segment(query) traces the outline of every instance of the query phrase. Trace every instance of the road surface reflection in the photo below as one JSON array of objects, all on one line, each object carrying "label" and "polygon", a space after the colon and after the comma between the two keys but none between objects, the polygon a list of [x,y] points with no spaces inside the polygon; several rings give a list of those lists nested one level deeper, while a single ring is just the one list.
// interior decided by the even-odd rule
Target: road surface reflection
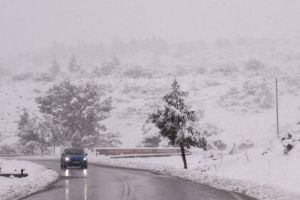
[{"label": "road surface reflection", "polygon": [[66,188],[65,186],[65,199],[68,200],[69,200],[69,181],[67,178],[65,181]]},{"label": "road surface reflection", "polygon": [[[77,195],[83,194],[83,199],[85,200],[89,199],[87,197],[88,185],[87,181],[88,173],[87,169],[82,169],[84,170],[78,169],[67,169],[63,171],[62,172],[61,174],[64,178],[65,176],[65,200],[72,200],[75,194],[78,197]],[[74,188],[70,183],[70,179],[72,178],[84,178],[84,183],[83,187],[79,188]],[[83,188],[83,191],[79,191],[82,190]]]}]

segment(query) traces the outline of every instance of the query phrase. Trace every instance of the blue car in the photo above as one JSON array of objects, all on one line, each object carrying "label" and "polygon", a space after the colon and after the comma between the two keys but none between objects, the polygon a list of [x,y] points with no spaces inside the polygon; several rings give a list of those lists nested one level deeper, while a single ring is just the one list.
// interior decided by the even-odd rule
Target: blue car
[{"label": "blue car", "polygon": [[71,167],[79,167],[85,169],[87,169],[88,165],[87,156],[88,154],[85,153],[83,149],[79,148],[66,148],[61,156],[60,162],[61,164],[61,168],[64,169]]}]

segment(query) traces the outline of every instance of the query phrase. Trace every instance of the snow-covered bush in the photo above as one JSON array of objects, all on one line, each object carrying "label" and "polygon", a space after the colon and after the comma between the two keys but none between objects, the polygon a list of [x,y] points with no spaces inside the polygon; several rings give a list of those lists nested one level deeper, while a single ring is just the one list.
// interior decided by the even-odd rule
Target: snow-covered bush
[{"label": "snow-covered bush", "polygon": [[33,91],[35,93],[40,94],[42,92],[38,89],[34,88]]},{"label": "snow-covered bush", "polygon": [[200,67],[196,69],[197,74],[202,74],[200,75],[206,74],[207,71],[204,67]]},{"label": "snow-covered bush", "polygon": [[279,80],[282,81],[282,84],[285,84],[285,88],[287,88],[283,91],[281,92],[285,93],[289,93],[294,95],[297,96],[299,95],[300,84],[299,79],[295,78],[294,79],[289,77],[285,78]]},{"label": "snow-covered bush", "polygon": [[141,78],[150,78],[152,77],[152,73],[151,73],[147,70],[143,69],[143,67],[141,66],[136,66],[134,67],[133,67],[127,70],[123,73],[123,77],[124,76],[128,78],[138,79]]},{"label": "snow-covered bush", "polygon": [[105,133],[101,133],[98,140],[100,141],[97,142],[100,147],[117,147],[121,145],[123,143],[120,140],[121,134],[118,132],[109,132]]},{"label": "snow-covered bush", "polygon": [[227,145],[221,140],[216,140],[212,142],[213,146],[217,148],[219,150],[223,150],[227,149]]},{"label": "snow-covered bush", "polygon": [[110,59],[110,61],[105,62],[101,64],[101,67],[95,67],[92,73],[94,73],[91,75],[98,77],[104,76],[108,76],[112,75],[117,72],[118,67],[120,66],[120,62],[118,57],[116,56],[112,56]]},{"label": "snow-covered bush", "polygon": [[252,148],[253,146],[254,148],[254,144],[249,140],[247,140],[243,142],[238,145],[238,150],[240,151]]},{"label": "snow-covered bush", "polygon": [[13,154],[17,153],[17,151],[15,147],[11,145],[3,144],[0,146],[0,154]]},{"label": "snow-covered bush", "polygon": [[27,72],[23,73],[13,76],[12,79],[14,81],[23,81],[30,80],[33,76],[34,75],[30,72]]},{"label": "snow-covered bush", "polygon": [[173,66],[174,68],[174,70],[172,72],[174,73],[170,73],[170,75],[178,77],[180,77],[191,73],[192,71],[190,66],[182,65],[177,65]]},{"label": "snow-covered bush", "polygon": [[136,94],[143,90],[142,86],[133,85],[125,84],[123,90],[122,89],[123,94],[129,94],[134,93]]},{"label": "snow-covered bush", "polygon": [[159,131],[152,123],[146,122],[142,127],[143,136],[142,145],[144,147],[159,147],[161,141],[161,134],[160,136]]},{"label": "snow-covered bush", "polygon": [[155,136],[150,136],[144,137],[143,142],[142,140],[143,147],[159,147],[159,145],[161,141],[161,136],[159,135]]},{"label": "snow-covered bush", "polygon": [[246,81],[241,89],[234,87],[229,90],[226,94],[227,95],[222,96],[218,102],[222,107],[226,108],[231,111],[250,112],[254,113],[261,112],[264,110],[272,108],[274,104],[274,96],[270,89],[268,88],[266,83],[256,82],[250,81]]},{"label": "snow-covered bush", "polygon": [[294,148],[294,147],[296,143],[296,141],[290,133],[287,134],[283,137],[281,139],[282,144],[284,148],[284,152],[282,153],[287,154]]},{"label": "snow-covered bush", "polygon": [[213,69],[212,68],[211,74],[219,74],[225,76],[230,76],[237,72],[238,72],[238,68],[233,65],[229,64],[227,65]]},{"label": "snow-covered bush", "polygon": [[261,70],[265,68],[265,66],[260,60],[256,59],[250,59],[246,62],[245,67],[245,69],[249,71],[256,71]]},{"label": "snow-covered bush", "polygon": [[116,70],[116,66],[112,63],[104,63],[102,67],[101,68],[97,67],[95,67],[92,73],[93,73],[93,75],[97,77],[106,76],[112,75],[115,70]]},{"label": "snow-covered bush", "polygon": [[56,74],[55,76],[55,74],[47,73],[40,73],[38,74],[34,77],[34,81],[39,82],[53,82],[55,79]]},{"label": "snow-covered bush", "polygon": [[206,87],[210,87],[219,86],[220,84],[220,82],[213,80],[207,80],[205,84],[206,84]]},{"label": "snow-covered bush", "polygon": [[206,131],[209,136],[213,135],[216,135],[222,132],[224,132],[222,131],[224,130],[219,127],[211,123],[206,123],[202,125],[203,129],[206,130]]}]

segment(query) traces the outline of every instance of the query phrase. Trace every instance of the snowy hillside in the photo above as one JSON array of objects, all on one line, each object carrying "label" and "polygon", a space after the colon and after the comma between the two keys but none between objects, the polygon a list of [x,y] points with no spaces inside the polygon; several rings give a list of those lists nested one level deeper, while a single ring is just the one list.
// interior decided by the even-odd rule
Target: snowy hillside
[{"label": "snowy hillside", "polygon": [[[110,117],[105,122],[109,131],[117,131],[121,133],[124,146],[137,146],[142,139],[142,127],[150,113],[159,105],[162,97],[169,88],[173,79],[177,78],[183,89],[189,92],[189,102],[196,111],[200,114],[202,126],[215,130],[215,134],[209,139],[213,141],[220,140],[230,149],[234,143],[251,143],[255,145],[265,145],[276,136],[275,122],[275,77],[279,78],[279,99],[280,129],[283,135],[288,131],[297,132],[299,92],[300,82],[300,49],[296,41],[245,40],[229,41],[225,40],[210,44],[189,44],[167,45],[157,40],[154,47],[134,45],[130,43],[124,46],[132,51],[116,50],[109,46],[87,45],[83,47],[72,47],[68,48],[56,47],[41,53],[21,55],[19,60],[1,60],[2,70],[7,71],[7,75],[2,77],[0,85],[1,97],[1,119],[0,124],[3,143],[16,141],[12,139],[16,134],[16,123],[23,108],[33,111],[37,109],[34,99],[44,93],[48,88],[66,78],[76,83],[85,82],[91,82],[100,85],[106,96],[111,96],[113,100],[113,109]],[[78,63],[81,67],[80,72],[72,73],[68,72],[68,65],[71,55],[75,55]],[[61,70],[57,76],[48,78],[47,74],[54,58],[57,62]],[[99,55],[95,52],[102,49]]]}]

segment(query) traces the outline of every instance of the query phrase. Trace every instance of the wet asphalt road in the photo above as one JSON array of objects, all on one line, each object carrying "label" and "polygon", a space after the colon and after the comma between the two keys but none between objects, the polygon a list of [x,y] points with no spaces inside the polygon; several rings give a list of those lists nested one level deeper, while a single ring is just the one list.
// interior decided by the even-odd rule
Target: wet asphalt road
[{"label": "wet asphalt road", "polygon": [[74,169],[61,170],[58,161],[33,161],[37,163],[53,169],[60,173],[61,176],[59,180],[45,191],[32,195],[24,199],[29,200],[253,200],[255,199],[238,194],[215,189],[208,186],[176,178],[159,175],[146,171],[141,171],[126,169],[103,167],[104,166],[89,165],[88,170]]}]

